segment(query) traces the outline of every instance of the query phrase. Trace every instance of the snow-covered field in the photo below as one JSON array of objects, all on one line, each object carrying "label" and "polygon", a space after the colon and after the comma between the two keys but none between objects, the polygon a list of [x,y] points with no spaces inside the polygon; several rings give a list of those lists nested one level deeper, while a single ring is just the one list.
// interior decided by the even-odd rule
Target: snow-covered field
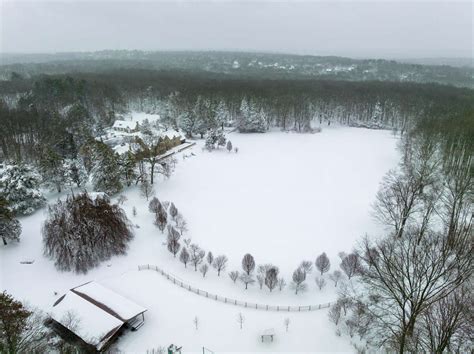
[{"label": "snow-covered field", "polygon": [[[366,233],[374,235],[380,230],[370,216],[370,208],[382,176],[397,163],[396,140],[389,132],[332,126],[319,134],[298,134],[275,132],[264,134],[230,134],[233,145],[239,147],[238,153],[221,150],[210,153],[202,150],[202,141],[179,155],[175,174],[168,180],[160,180],[155,187],[158,199],[173,201],[189,223],[188,237],[207,251],[229,256],[228,270],[240,269],[241,257],[248,252],[252,253],[258,263],[272,263],[278,266],[289,284],[293,271],[303,259],[313,260],[324,250],[331,259],[333,271],[339,264],[338,251],[349,252],[357,240]],[[154,271],[137,271],[138,264],[155,264],[190,284],[210,292],[244,301],[281,305],[310,305],[334,301],[336,294],[331,282],[320,292],[314,284],[315,271],[310,277],[308,292],[296,296],[289,287],[281,291],[259,290],[257,285],[245,291],[241,284],[233,284],[225,272],[220,278],[212,269],[205,279],[190,267],[186,268],[167,251],[163,243],[166,238],[153,224],[153,215],[148,212],[147,203],[134,186],[123,193],[128,199],[123,206],[133,224],[138,225],[127,256],[114,258],[85,275],[58,272],[51,261],[43,257],[40,230],[46,210],[37,211],[34,215],[21,219],[23,230],[21,243],[0,248],[1,265],[0,288],[47,311],[58,297],[70,288],[91,280],[95,280],[115,290],[148,309],[145,325],[136,332],[127,333],[116,345],[125,352],[140,352],[174,343],[183,346],[185,352],[200,352],[204,346],[216,352],[229,351],[241,352],[272,351],[300,352],[329,351],[352,351],[351,343],[335,335],[333,326],[327,319],[327,310],[301,313],[274,313],[240,308],[203,298],[177,287]],[[272,343],[260,343],[258,334],[268,328],[275,328],[276,340]],[[245,318],[244,328],[240,330],[236,317],[241,311]],[[285,332],[283,323],[286,317],[290,318],[289,332]],[[193,319],[198,316],[200,329],[194,329]],[[34,260],[33,264],[19,264],[24,260]],[[134,205],[138,212],[136,218],[131,214]],[[51,203],[59,196],[51,195]]]}]

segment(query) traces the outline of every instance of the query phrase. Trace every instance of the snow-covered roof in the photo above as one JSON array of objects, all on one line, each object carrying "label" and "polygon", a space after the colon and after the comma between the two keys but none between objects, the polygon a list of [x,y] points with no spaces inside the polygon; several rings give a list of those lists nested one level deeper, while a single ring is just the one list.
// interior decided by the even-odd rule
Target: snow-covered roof
[{"label": "snow-covered roof", "polygon": [[104,192],[88,192],[89,197],[93,200],[96,200],[98,198],[104,198],[109,196]]},{"label": "snow-covered roof", "polygon": [[172,138],[177,137],[182,138],[183,136],[179,131],[173,130],[164,130],[165,131],[161,131],[159,134],[164,137],[169,137],[167,138],[174,139]]},{"label": "snow-covered roof", "polygon": [[136,304],[127,298],[95,282],[90,282],[72,289],[73,292],[85,295],[100,304],[106,307],[109,311],[108,312],[119,318],[123,321],[127,321],[146,311],[146,308]]},{"label": "snow-covered roof", "polygon": [[113,128],[131,129],[135,129],[137,125],[137,122],[135,121],[117,120],[116,120],[113,125]]},{"label": "snow-covered roof", "polygon": [[[146,309],[117,293],[95,282],[90,282],[72,289],[68,292],[55,303],[51,312],[51,316],[54,320],[70,330],[86,342],[94,346],[99,350],[104,346],[107,342],[126,322],[143,313]],[[71,325],[71,315],[73,315],[73,321],[74,325]]]},{"label": "snow-covered roof", "polygon": [[[94,346],[100,350],[106,343],[109,338],[123,325],[122,321],[96,306],[75,293],[70,291],[66,294],[54,305],[50,316],[57,322],[67,328],[86,342]],[[71,324],[71,316],[73,316],[73,320]]]}]

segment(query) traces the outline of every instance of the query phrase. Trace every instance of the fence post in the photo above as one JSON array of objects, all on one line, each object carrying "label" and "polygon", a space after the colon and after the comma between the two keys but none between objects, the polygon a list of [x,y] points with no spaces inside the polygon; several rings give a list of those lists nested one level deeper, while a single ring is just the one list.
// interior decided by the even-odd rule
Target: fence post
[{"label": "fence post", "polygon": [[309,307],[309,311],[311,311],[311,304]]},{"label": "fence post", "polygon": [[225,303],[227,303],[227,298],[225,296]]},{"label": "fence post", "polygon": [[321,304],[319,304],[319,309],[321,309]]},{"label": "fence post", "polygon": [[299,306],[298,309],[299,313],[301,310],[301,306]]},{"label": "fence post", "polygon": [[288,306],[288,312],[290,312],[290,306]]},{"label": "fence post", "polygon": [[148,269],[150,269],[149,263],[147,266],[148,266]]}]

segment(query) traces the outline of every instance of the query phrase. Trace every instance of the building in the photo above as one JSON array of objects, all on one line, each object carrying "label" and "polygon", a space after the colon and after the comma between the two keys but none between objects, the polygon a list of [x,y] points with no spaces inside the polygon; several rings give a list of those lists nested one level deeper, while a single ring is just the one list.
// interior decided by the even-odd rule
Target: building
[{"label": "building", "polygon": [[140,127],[139,122],[135,121],[116,120],[112,126],[113,130],[123,132],[129,133],[138,132]]},{"label": "building", "polygon": [[126,329],[136,330],[144,324],[144,315],[146,309],[117,293],[95,282],[89,282],[70,290],[56,301],[51,311],[51,317],[59,334],[64,336],[65,332],[70,337],[71,333],[75,340],[78,340],[100,352],[106,350],[115,338]]}]

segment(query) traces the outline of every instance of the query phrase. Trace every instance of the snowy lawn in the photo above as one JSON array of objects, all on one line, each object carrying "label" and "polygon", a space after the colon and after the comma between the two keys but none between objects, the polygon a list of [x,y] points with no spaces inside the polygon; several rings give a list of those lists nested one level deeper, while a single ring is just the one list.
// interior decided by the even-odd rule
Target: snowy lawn
[{"label": "snowy lawn", "polygon": [[239,149],[239,153],[229,153],[223,149],[210,153],[195,149],[196,156],[179,162],[175,176],[156,187],[159,200],[172,200],[188,221],[192,241],[215,254],[225,253],[234,265],[238,266],[243,255],[248,252],[254,255],[258,263],[274,263],[284,272],[294,270],[303,259],[314,260],[317,255],[325,251],[335,263],[339,251],[349,252],[357,239],[366,233],[373,234],[379,230],[370,215],[371,207],[382,176],[398,162],[398,155],[395,149],[396,141],[389,132],[352,128],[324,129],[320,134],[296,134],[275,132],[267,134],[231,134],[229,138]]},{"label": "snowy lawn", "polygon": [[[175,174],[168,180],[160,180],[155,186],[158,199],[173,201],[189,223],[188,237],[207,251],[229,256],[228,270],[219,277],[212,268],[205,280],[190,267],[186,268],[167,251],[164,245],[166,238],[153,224],[153,216],[148,210],[147,202],[134,186],[123,193],[128,199],[123,206],[133,224],[138,226],[127,256],[113,258],[85,275],[58,272],[51,261],[43,257],[40,229],[45,217],[45,209],[21,219],[23,230],[21,242],[0,248],[0,288],[47,311],[58,297],[74,286],[93,280],[108,286],[148,309],[145,324],[138,332],[129,333],[118,342],[118,347],[129,352],[142,352],[147,349],[175,342],[187,351],[199,351],[203,345],[215,351],[328,351],[351,350],[350,343],[334,335],[334,327],[327,319],[327,310],[292,314],[273,313],[239,308],[200,297],[177,287],[154,271],[137,271],[138,264],[155,264],[191,285],[226,297],[272,305],[314,305],[335,300],[335,287],[325,275],[328,284],[321,292],[314,284],[315,270],[309,277],[307,292],[296,296],[289,287],[282,291],[259,290],[255,285],[245,291],[242,284],[233,284],[226,273],[239,268],[242,257],[247,251],[253,254],[257,263],[274,263],[289,284],[291,280],[291,274],[303,259],[313,260],[325,250],[332,262],[331,272],[339,267],[338,252],[351,250],[357,240],[366,233],[375,235],[380,231],[370,216],[370,208],[382,176],[397,163],[396,140],[389,132],[350,128],[331,128],[314,135],[274,132],[263,134],[232,134],[228,136],[239,149],[237,154],[221,150],[210,153],[202,150],[202,142],[178,155],[178,163]],[[275,328],[278,337],[273,344],[260,344],[257,334],[268,328]],[[241,311],[247,319],[243,330],[239,329],[236,317]],[[284,333],[283,322],[285,317],[291,317],[290,331]],[[196,315],[202,324],[196,332],[192,322]],[[25,260],[34,260],[34,264],[19,264]],[[136,218],[131,214],[134,205],[138,212]],[[50,203],[59,197],[52,194]]]}]

